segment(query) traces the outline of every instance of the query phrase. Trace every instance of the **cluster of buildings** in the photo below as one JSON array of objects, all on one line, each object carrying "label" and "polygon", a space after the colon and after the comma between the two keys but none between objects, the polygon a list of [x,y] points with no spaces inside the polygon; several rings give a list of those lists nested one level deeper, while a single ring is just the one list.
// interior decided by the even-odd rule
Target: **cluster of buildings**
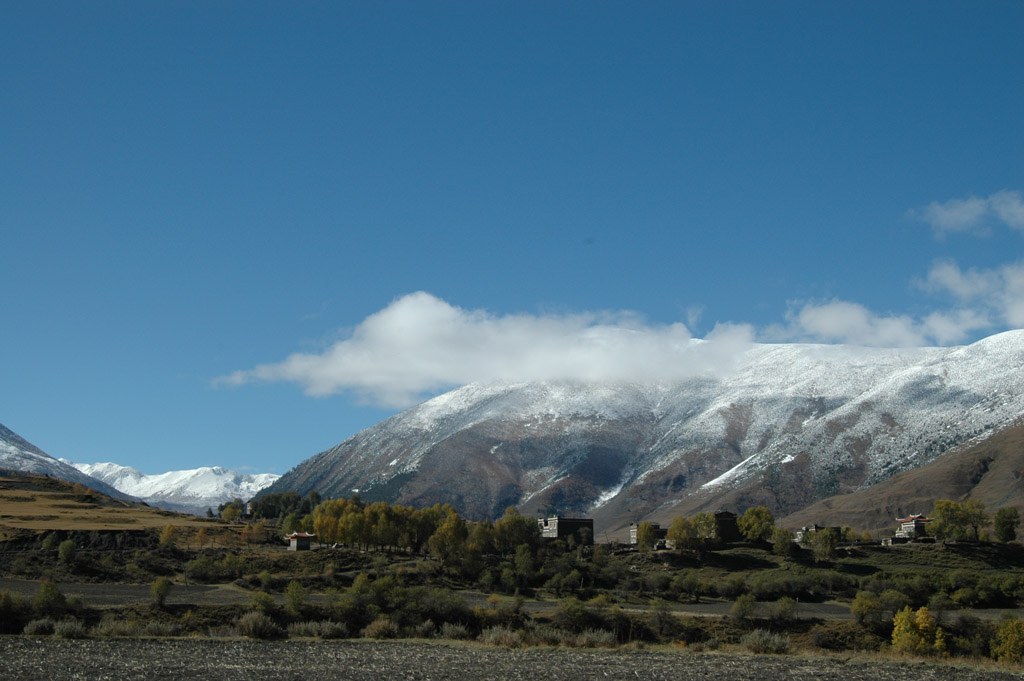
[{"label": "cluster of buildings", "polygon": [[[594,544],[594,520],[586,518],[571,518],[558,516],[537,519],[538,527],[542,538],[573,541],[579,545],[590,546]],[[882,542],[888,544],[909,542],[926,536],[926,524],[932,520],[921,514],[916,514],[897,519],[898,527],[895,536]],[[715,522],[715,536],[725,543],[742,541],[736,514],[729,511],[720,510],[711,514]],[[309,550],[315,535],[302,532],[294,532],[284,537],[289,543],[289,550],[296,551]],[[794,532],[794,541],[801,543],[811,532],[832,531],[839,536],[840,528],[815,525],[802,527]],[[668,529],[655,522],[651,522],[657,548],[674,548],[667,536]],[[638,544],[638,524],[634,522],[630,526],[629,544]]]}]

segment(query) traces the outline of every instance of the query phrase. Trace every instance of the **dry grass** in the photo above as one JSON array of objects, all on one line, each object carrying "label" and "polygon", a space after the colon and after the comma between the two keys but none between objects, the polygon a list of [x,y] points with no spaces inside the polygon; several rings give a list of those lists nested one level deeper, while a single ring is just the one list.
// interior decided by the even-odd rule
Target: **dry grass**
[{"label": "dry grass", "polygon": [[111,530],[161,528],[169,524],[181,527],[210,526],[207,519],[165,511],[138,504],[131,504],[54,479],[37,476],[1,476],[0,481],[0,537],[7,536],[6,530]]}]

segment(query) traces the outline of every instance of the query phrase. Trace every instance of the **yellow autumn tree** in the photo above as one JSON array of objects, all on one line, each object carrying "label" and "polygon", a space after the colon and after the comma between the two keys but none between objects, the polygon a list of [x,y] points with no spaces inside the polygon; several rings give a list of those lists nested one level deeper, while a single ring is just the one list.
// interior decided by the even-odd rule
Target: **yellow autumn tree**
[{"label": "yellow autumn tree", "polygon": [[910,606],[906,606],[895,614],[892,641],[893,649],[899,652],[920,655],[942,655],[946,653],[945,636],[926,606],[914,611]]},{"label": "yellow autumn tree", "polygon": [[992,656],[1002,662],[1017,664],[1024,662],[1024,621],[1016,619],[1005,619],[1000,623],[993,641]]}]

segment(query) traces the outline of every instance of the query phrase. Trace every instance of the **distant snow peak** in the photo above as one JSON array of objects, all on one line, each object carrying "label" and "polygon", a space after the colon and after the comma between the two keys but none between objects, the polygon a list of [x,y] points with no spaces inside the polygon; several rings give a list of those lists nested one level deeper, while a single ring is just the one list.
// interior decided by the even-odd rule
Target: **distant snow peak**
[{"label": "distant snow peak", "polygon": [[82,472],[101,480],[123,492],[139,498],[152,505],[178,511],[200,514],[236,498],[249,499],[281,477],[274,474],[244,474],[220,467],[201,467],[196,469],[173,471],[160,474],[148,475],[130,467],[108,462],[91,464],[68,463]]}]

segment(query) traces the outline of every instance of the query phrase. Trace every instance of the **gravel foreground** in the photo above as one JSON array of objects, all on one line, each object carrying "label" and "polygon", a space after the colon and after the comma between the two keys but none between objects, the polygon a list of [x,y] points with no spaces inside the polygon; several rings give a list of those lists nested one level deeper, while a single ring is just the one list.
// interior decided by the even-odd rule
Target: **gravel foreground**
[{"label": "gravel foreground", "polygon": [[574,681],[589,680],[715,681],[736,679],[772,681],[793,680],[912,681],[960,680],[968,681],[1024,679],[1024,675],[1007,671],[955,667],[947,664],[897,663],[832,659],[639,651],[614,651],[538,648],[514,650],[473,645],[450,645],[416,642],[195,640],[181,639],[62,640],[4,636],[0,641],[0,679],[26,681],[102,680],[145,681],[196,679],[219,681],[262,681],[328,679],[360,681],[479,681],[531,680]]}]

